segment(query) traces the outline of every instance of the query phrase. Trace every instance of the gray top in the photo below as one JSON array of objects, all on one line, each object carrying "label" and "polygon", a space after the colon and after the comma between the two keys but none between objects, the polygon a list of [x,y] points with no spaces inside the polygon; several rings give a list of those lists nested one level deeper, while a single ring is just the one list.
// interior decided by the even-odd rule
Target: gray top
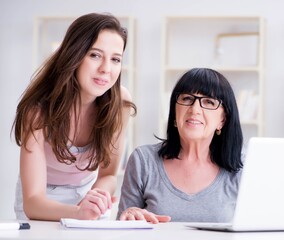
[{"label": "gray top", "polygon": [[165,171],[162,158],[158,156],[158,151],[161,145],[160,144],[147,145],[136,148],[130,157],[127,165],[121,190],[121,194],[117,218],[120,216],[123,211],[129,207],[135,207],[144,208],[156,214],[163,215],[169,215],[173,221],[204,222],[228,222],[232,219],[235,207],[241,172],[235,173],[231,173],[223,169],[220,170],[216,178],[211,185],[199,192],[194,194],[187,194],[178,189],[172,184]]}]

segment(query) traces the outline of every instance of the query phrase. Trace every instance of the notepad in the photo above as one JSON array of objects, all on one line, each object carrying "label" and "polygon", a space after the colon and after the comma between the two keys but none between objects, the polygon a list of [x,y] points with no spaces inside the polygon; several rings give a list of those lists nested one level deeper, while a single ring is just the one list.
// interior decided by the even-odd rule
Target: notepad
[{"label": "notepad", "polygon": [[82,220],[67,218],[62,218],[60,221],[61,225],[66,228],[75,228],[96,229],[151,229],[153,228],[153,224],[147,223],[149,222],[143,220],[129,221],[108,220],[108,221],[87,220]]}]

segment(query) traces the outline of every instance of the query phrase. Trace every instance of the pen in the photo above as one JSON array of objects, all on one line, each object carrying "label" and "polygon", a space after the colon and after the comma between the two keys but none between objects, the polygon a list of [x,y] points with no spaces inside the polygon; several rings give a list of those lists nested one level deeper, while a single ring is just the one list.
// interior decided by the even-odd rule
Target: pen
[{"label": "pen", "polygon": [[0,222],[0,230],[23,230],[30,229],[30,225],[29,223],[25,223],[11,222],[8,223]]}]

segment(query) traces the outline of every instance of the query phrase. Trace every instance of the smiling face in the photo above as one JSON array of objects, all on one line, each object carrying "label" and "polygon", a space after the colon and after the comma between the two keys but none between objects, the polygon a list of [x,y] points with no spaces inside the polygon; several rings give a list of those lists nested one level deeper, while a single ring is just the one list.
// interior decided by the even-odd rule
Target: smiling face
[{"label": "smiling face", "polygon": [[124,42],[121,36],[117,33],[113,31],[109,30],[102,30],[98,36],[97,40],[89,50],[83,59],[82,62],[77,70],[76,74],[80,87],[80,91],[82,102],[86,103],[89,102],[93,102],[95,98],[102,95],[114,85],[118,78],[121,71]]},{"label": "smiling face", "polygon": [[[221,129],[225,122],[225,113],[223,108],[221,105],[215,110],[202,109],[198,100],[196,100],[192,106],[186,106],[176,103],[176,123],[180,137],[181,143],[183,146],[183,142],[186,143],[192,141],[205,141],[210,143],[215,133],[216,129]],[[202,97],[207,97],[200,94],[194,94],[195,96]]]}]

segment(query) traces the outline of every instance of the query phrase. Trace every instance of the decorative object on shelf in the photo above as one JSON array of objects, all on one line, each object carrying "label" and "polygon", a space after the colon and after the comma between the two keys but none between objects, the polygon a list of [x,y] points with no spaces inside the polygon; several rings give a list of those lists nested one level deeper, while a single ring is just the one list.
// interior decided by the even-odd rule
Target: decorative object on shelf
[{"label": "decorative object on shelf", "polygon": [[221,33],[217,34],[215,42],[215,60],[217,65],[230,66],[230,65],[239,66],[253,66],[257,65],[258,56],[258,52],[259,32],[233,32],[231,33]]}]

